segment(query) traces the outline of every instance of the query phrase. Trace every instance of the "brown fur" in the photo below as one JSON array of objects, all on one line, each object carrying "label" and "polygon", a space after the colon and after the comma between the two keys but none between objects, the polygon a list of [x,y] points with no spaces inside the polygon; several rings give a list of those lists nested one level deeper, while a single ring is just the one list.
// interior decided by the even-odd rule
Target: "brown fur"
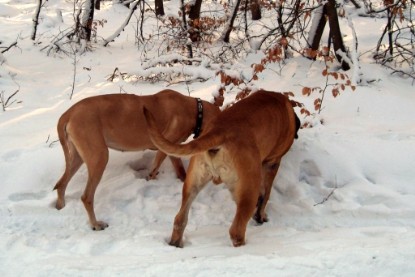
[{"label": "brown fur", "polygon": [[[108,161],[108,148],[123,151],[135,151],[149,149],[157,149],[152,142],[147,132],[147,126],[141,111],[144,106],[154,114],[154,123],[170,141],[177,143],[186,140],[195,128],[197,113],[196,100],[171,90],[165,90],[151,96],[140,96],[124,94],[116,94],[90,97],[75,104],[60,117],[57,128],[59,139],[65,155],[66,167],[64,174],[57,183],[55,187],[58,196],[56,204],[56,209],[62,209],[65,205],[65,191],[70,180],[84,162],[87,166],[88,174],[88,179],[85,190],[82,196],[82,200],[87,212],[91,226],[95,230],[104,230],[109,224],[96,220],[93,204],[95,192]],[[220,113],[219,108],[203,100],[204,123]],[[148,178],[152,179],[156,177],[159,167],[167,155],[158,150]],[[178,178],[183,180],[186,174],[180,158],[170,157]]]},{"label": "brown fur", "polygon": [[224,111],[206,126],[203,135],[187,144],[178,145],[169,141],[157,128],[153,116],[148,110],[144,110],[149,127],[150,136],[156,146],[169,155],[181,156],[192,155],[183,188],[182,203],[180,210],[175,218],[170,244],[179,247],[183,247],[183,235],[187,222],[189,209],[198,192],[211,180],[215,183],[225,182],[232,194],[237,206],[236,214],[230,229],[230,236],[234,246],[240,246],[245,244],[245,234],[248,221],[253,216],[256,221],[260,223],[267,221],[265,208],[270,195],[273,180],[277,173],[282,156],[290,149],[299,126],[298,120],[287,97],[276,92],[259,91],[232,106]]}]

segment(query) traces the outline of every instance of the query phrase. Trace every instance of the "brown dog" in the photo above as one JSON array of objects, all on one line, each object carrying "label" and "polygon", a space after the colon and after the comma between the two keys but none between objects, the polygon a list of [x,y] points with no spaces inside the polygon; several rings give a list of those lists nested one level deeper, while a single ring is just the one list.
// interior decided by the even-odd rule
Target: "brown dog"
[{"label": "brown dog", "polygon": [[158,130],[155,118],[148,110],[143,109],[149,126],[150,137],[158,148],[169,155],[181,156],[192,155],[183,188],[182,203],[180,210],[175,218],[170,244],[177,247],[183,247],[183,234],[187,223],[190,206],[200,190],[211,180],[217,184],[223,182],[227,185],[232,194],[237,206],[236,214],[229,232],[234,246],[240,246],[245,244],[245,234],[248,221],[254,215],[255,220],[260,223],[267,221],[265,209],[271,191],[273,180],[277,173],[282,156],[288,151],[296,136],[300,123],[289,100],[285,95],[273,92],[259,91],[225,110],[205,126],[203,135],[187,144],[178,145],[171,142]]},{"label": "brown dog", "polygon": [[[147,132],[147,126],[142,111],[144,106],[155,114],[154,123],[170,141],[177,143],[186,140],[194,130],[197,136],[200,131],[202,121],[207,122],[221,112],[219,108],[205,101],[186,96],[171,90],[165,90],[151,96],[140,96],[125,94],[115,94],[91,97],[78,102],[65,112],[59,120],[57,128],[59,139],[65,155],[66,167],[64,174],[57,183],[55,187],[58,196],[56,204],[56,209],[62,209],[65,205],[65,191],[70,180],[85,161],[88,172],[88,179],[85,190],[81,198],[88,214],[90,224],[94,230],[103,230],[109,225],[96,219],[94,209],[94,195],[108,161],[109,148],[122,151],[135,151],[149,149],[156,149]],[[167,155],[158,150],[149,177],[151,179],[155,178],[159,167]],[[170,157],[178,177],[183,180],[186,174],[180,158]]]}]

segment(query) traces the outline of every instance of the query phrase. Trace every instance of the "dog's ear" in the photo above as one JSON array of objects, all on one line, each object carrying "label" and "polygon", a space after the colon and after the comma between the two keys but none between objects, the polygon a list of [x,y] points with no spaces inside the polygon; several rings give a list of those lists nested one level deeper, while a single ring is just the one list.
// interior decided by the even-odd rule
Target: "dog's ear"
[{"label": "dog's ear", "polygon": [[296,126],[295,139],[299,138],[298,137],[298,130],[299,130],[301,126],[301,122],[295,112],[294,111],[295,117],[295,124]]}]

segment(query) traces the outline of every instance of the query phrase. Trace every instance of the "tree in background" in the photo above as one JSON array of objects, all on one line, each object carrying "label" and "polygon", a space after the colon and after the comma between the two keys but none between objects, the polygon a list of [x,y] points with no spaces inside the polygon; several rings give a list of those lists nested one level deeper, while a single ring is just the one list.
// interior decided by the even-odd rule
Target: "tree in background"
[{"label": "tree in background", "polygon": [[38,0],[37,2],[38,2],[36,9],[34,13],[32,21],[33,21],[33,27],[32,31],[31,38],[33,41],[36,39],[37,30],[39,22],[39,17],[41,9],[43,2],[42,0]]},{"label": "tree in background", "polygon": [[91,41],[92,28],[94,17],[95,5],[94,0],[85,0],[83,7],[82,18],[81,16],[80,27],[80,31],[79,38],[88,42]]},{"label": "tree in background", "polygon": [[328,0],[324,5],[317,8],[314,12],[314,16],[313,23],[310,29],[308,41],[312,51],[309,53],[311,58],[315,58],[315,54],[318,50],[327,20],[328,20],[330,29],[329,36],[329,45],[333,43],[334,52],[335,52],[337,60],[341,63],[342,70],[349,70],[350,66],[347,61],[342,56],[347,53],[342,37],[338,19],[335,0]]},{"label": "tree in background", "polygon": [[391,69],[393,74],[398,74],[415,79],[415,10],[415,1],[399,0],[385,0],[383,3],[383,8],[374,9],[371,5],[368,11],[370,14],[383,15],[386,13],[386,23],[376,46],[376,49],[374,57],[376,61]]},{"label": "tree in background", "polygon": [[163,0],[155,0],[155,12],[156,16],[164,16],[165,14],[164,9]]},{"label": "tree in background", "polygon": [[[223,0],[219,1],[207,0],[180,1],[180,7],[176,3],[154,0],[119,0],[121,4],[128,6],[130,10],[121,27],[113,26],[116,30],[113,35],[103,40],[103,45],[107,45],[116,39],[125,28],[138,10],[140,15],[136,16],[137,43],[142,43],[138,48],[142,53],[143,61],[153,60],[157,57],[168,56],[162,64],[169,66],[176,64],[195,65],[200,63],[202,59],[208,59],[212,63],[225,63],[243,58],[253,51],[267,51],[278,46],[284,60],[297,53],[314,59],[318,49],[329,49],[332,45],[335,56],[345,71],[352,67],[358,60],[358,51],[357,34],[353,34],[356,39],[354,45],[345,45],[342,38],[341,27],[350,27],[352,20],[343,12],[344,19],[340,20],[338,15],[339,4],[334,0],[321,1],[317,0],[281,0],[271,1],[249,0]],[[353,16],[374,16],[386,19],[386,23],[377,45],[374,57],[382,64],[392,68],[397,72],[414,78],[414,48],[413,0],[354,0],[349,3],[348,10],[355,9]],[[101,0],[74,0],[74,7],[73,11],[74,27],[70,30],[61,31],[46,48],[64,52],[64,44],[70,42],[91,42],[91,38],[97,31],[98,21],[94,20],[94,11],[99,8]],[[34,18],[34,29],[32,40],[36,37],[36,29],[39,22],[40,7],[46,3],[40,0]],[[327,47],[321,48],[325,43],[321,41],[327,21],[329,28]],[[176,4],[177,15],[170,12],[167,17],[164,12],[164,6],[167,2],[171,10]],[[354,51],[354,58],[349,58],[350,48]],[[146,28],[146,26],[157,26],[157,29]],[[399,71],[398,66],[407,68]],[[346,4],[340,1],[340,10],[342,6]],[[155,9],[150,9],[154,5]]]}]

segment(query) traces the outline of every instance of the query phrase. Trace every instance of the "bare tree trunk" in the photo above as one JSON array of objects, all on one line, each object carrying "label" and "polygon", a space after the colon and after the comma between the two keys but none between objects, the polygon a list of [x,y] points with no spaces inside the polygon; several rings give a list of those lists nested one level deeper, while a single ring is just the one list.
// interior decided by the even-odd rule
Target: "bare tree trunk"
[{"label": "bare tree trunk", "polygon": [[202,2],[202,0],[195,0],[194,4],[191,7],[189,14],[189,18],[193,20],[194,19],[198,19],[200,18],[200,14]]},{"label": "bare tree trunk", "polygon": [[393,41],[392,32],[393,34],[392,25],[392,20],[393,14],[392,16],[391,8],[388,8],[387,11],[387,16],[388,20],[387,25],[388,34],[389,50],[389,54],[392,55],[393,55]]},{"label": "bare tree trunk", "polygon": [[33,19],[33,28],[31,36],[31,39],[34,40],[36,39],[37,28],[39,23],[39,17],[42,4],[42,0],[38,0],[38,4],[36,9],[32,21]]},{"label": "bare tree trunk", "polygon": [[230,19],[228,28],[225,33],[223,39],[224,42],[229,43],[230,39],[230,33],[231,33],[233,29],[233,25],[236,18],[241,1],[242,0],[237,0],[236,4],[235,5],[233,13],[231,19]]},{"label": "bare tree trunk", "polygon": [[164,9],[163,0],[155,0],[155,10],[156,16],[164,16],[165,14]]},{"label": "bare tree trunk", "polygon": [[355,7],[356,9],[360,9],[361,7],[361,5],[355,0],[350,0],[351,3],[352,1],[352,3]]},{"label": "bare tree trunk", "polygon": [[[335,0],[329,0],[324,6],[319,8],[315,10],[312,25],[310,31],[310,36],[308,40],[308,43],[315,54],[317,50],[318,50],[321,38],[328,18],[330,31],[329,41],[333,42],[333,46],[337,60],[340,62],[343,70],[350,70],[350,65],[338,53],[338,51],[342,51],[343,53],[347,53],[346,49],[344,45],[341,33],[336,9],[335,4]],[[308,58],[314,59],[317,57],[313,54]]]},{"label": "bare tree trunk", "polygon": [[[313,19],[309,34],[308,43],[315,54],[317,50],[318,50],[322,35],[323,34],[326,23],[326,19],[323,5],[315,10],[314,11]],[[312,54],[312,55],[307,58],[315,59],[317,57],[316,56]]]},{"label": "bare tree trunk", "polygon": [[[252,20],[260,20],[262,18],[261,13],[261,9],[260,4],[258,0],[250,0],[250,6],[252,18]],[[244,0],[247,1],[249,0]]]},{"label": "bare tree trunk", "polygon": [[80,38],[89,41],[91,40],[92,28],[93,21],[94,15],[94,0],[86,0],[82,18],[81,21],[81,27]]},{"label": "bare tree trunk", "polygon": [[392,28],[393,16],[391,12],[391,8],[390,7],[386,9],[387,13],[387,24],[383,30],[382,35],[381,35],[379,40],[378,41],[376,49],[376,52],[379,52],[380,47],[382,46],[382,42],[386,34],[388,40],[389,46],[387,50],[387,52],[388,50],[390,55],[393,55],[394,48],[393,43],[393,38],[392,36],[393,30]]},{"label": "bare tree trunk", "polygon": [[339,24],[336,7],[336,3],[335,0],[328,0],[328,1],[325,5],[326,13],[328,17],[330,30],[330,35],[333,42],[333,47],[336,54],[336,58],[341,64],[343,70],[348,70],[350,69],[350,65],[344,60],[342,56],[338,54],[338,51],[341,51],[346,54],[347,53],[342,37]]},{"label": "bare tree trunk", "polygon": [[189,36],[193,43],[194,42],[200,41],[201,36],[200,35],[201,30],[200,29],[200,23],[199,25],[201,7],[202,3],[202,0],[196,0],[192,6],[191,7],[189,14]]}]

